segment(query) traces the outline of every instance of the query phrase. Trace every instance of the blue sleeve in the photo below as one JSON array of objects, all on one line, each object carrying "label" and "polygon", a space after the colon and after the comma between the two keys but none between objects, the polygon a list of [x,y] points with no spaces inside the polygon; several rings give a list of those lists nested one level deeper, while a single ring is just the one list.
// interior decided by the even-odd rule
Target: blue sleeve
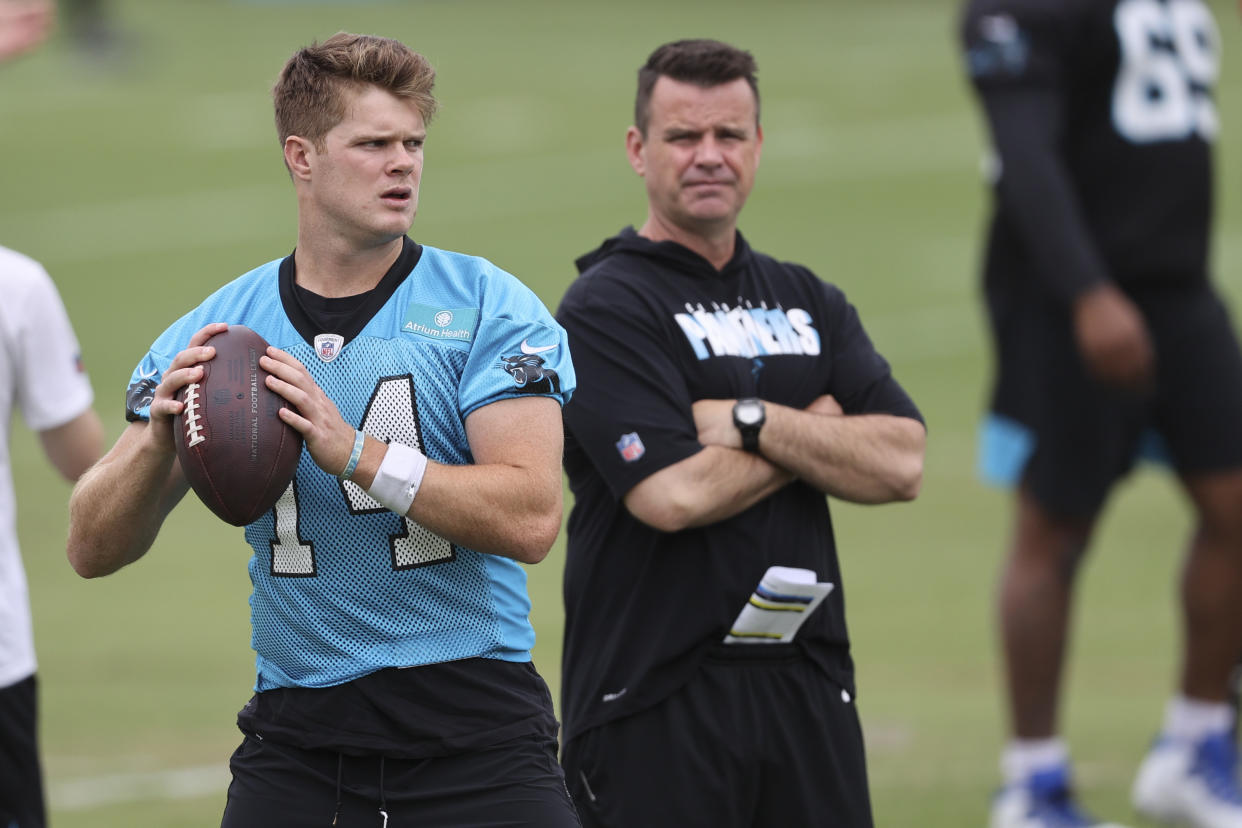
[{"label": "blue sleeve", "polygon": [[195,324],[195,314],[191,313],[180,319],[162,333],[136,367],[131,375],[126,395],[125,412],[126,421],[150,420],[150,405],[153,399],[154,392],[175,356],[187,346],[193,333],[207,323]]},{"label": "blue sleeve", "polygon": [[126,396],[125,416],[128,421],[149,420],[149,409],[153,394],[175,356],[187,347],[193,335],[209,323],[222,322],[248,325],[271,343],[273,327],[278,326],[293,332],[281,308],[277,284],[279,260],[273,260],[220,287],[195,308],[170,325],[156,340],[132,373]]},{"label": "blue sleeve", "polygon": [[477,332],[459,387],[459,408],[464,418],[480,407],[500,400],[530,394],[552,397],[563,405],[569,400],[577,384],[566,333],[535,294],[515,278],[502,271],[496,271],[490,280],[482,303]]}]

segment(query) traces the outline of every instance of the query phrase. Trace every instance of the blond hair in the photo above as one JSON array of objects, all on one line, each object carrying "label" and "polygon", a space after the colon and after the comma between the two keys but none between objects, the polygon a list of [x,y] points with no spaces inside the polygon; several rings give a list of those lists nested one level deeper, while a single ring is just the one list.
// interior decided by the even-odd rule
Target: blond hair
[{"label": "blond hair", "polygon": [[339,32],[321,43],[313,43],[295,53],[285,64],[273,89],[276,128],[282,145],[291,134],[305,138],[321,149],[327,133],[345,118],[348,99],[345,93],[372,85],[415,103],[426,122],[430,122],[437,108],[437,102],[432,93],[436,72],[424,57],[395,39]]}]

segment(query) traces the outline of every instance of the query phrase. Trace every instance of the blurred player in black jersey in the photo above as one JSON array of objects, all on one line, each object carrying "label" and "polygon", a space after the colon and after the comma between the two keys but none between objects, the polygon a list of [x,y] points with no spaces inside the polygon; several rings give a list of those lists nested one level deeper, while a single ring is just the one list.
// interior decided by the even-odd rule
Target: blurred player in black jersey
[{"label": "blurred player in black jersey", "polygon": [[[630,165],[645,181],[649,214],[640,229],[626,228],[577,261],[582,274],[566,293],[556,315],[568,333],[580,385],[565,413],[567,433],[565,464],[576,501],[569,522],[565,579],[566,633],[562,678],[566,776],[584,825],[593,828],[812,826],[868,828],[872,820],[837,550],[825,494],[869,504],[912,499],[920,487],[925,436],[920,414],[873,346],[845,293],[804,268],[753,251],[737,229],[738,216],[754,183],[763,142],[755,61],[749,53],[715,41],[692,39],[658,47],[639,72],[634,121],[625,138]],[[792,580],[794,572],[835,588]]]},{"label": "blurred player in black jersey", "polygon": [[1016,485],[1016,527],[1000,587],[1000,610],[1012,735],[1001,762],[1007,783],[993,805],[992,828],[1098,825],[1081,813],[1071,794],[1068,751],[1058,736],[1058,701],[1075,574],[1109,493],[1141,453],[1162,457],[1175,469],[1196,515],[1181,577],[1185,641],[1180,674],[1160,735],[1136,777],[1133,802],[1147,816],[1203,828],[1242,826],[1242,803],[1227,686],[1231,667],[1242,648],[1242,358],[1228,315],[1207,274],[1212,192],[1211,148],[1219,126],[1212,91],[1218,72],[1219,38],[1210,11],[1198,0],[976,0],[967,4],[962,27],[967,66],[989,124],[995,155],[995,208],[985,256],[986,295],[998,356],[991,411],[982,434],[981,468],[987,478]]}]

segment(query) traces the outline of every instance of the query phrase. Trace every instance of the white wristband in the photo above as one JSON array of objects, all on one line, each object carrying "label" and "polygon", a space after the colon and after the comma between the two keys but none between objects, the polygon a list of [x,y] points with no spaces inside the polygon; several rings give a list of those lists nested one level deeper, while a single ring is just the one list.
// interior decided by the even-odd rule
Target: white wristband
[{"label": "white wristband", "polygon": [[394,442],[389,444],[385,455],[369,489],[368,494],[389,510],[403,516],[407,513],[420,487],[428,462],[425,455],[413,448]]}]

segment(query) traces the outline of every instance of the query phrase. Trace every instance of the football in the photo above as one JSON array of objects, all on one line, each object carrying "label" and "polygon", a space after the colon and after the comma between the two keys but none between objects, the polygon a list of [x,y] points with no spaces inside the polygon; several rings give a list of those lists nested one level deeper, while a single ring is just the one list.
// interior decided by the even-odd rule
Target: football
[{"label": "football", "polygon": [[264,339],[246,326],[232,325],[227,330],[210,338],[206,343],[217,349],[214,358],[202,364],[204,371],[201,380],[183,387],[175,397],[186,406],[173,420],[177,456],[186,479],[203,503],[224,521],[236,526],[245,526],[272,509],[293,478],[302,448],[301,434],[280,419],[277,411],[289,403],[265,386],[266,373],[258,364],[268,345]]}]

